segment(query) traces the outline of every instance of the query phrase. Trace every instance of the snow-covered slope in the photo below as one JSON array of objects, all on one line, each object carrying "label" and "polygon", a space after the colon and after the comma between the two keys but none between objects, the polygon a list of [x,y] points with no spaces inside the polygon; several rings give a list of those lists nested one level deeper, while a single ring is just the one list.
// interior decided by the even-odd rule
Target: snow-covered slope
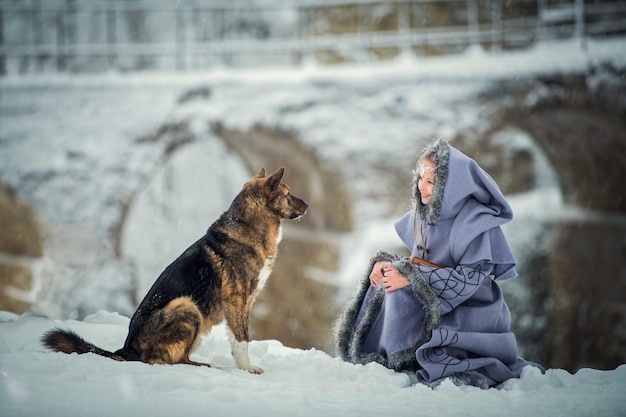
[{"label": "snow-covered slope", "polygon": [[375,364],[351,365],[317,350],[301,350],[289,348],[274,340],[255,341],[250,344],[251,361],[265,369],[263,375],[253,375],[235,368],[224,325],[217,326],[206,338],[192,359],[215,364],[219,369],[179,365],[150,365],[133,362],[118,362],[92,354],[74,355],[47,352],[39,343],[40,335],[56,326],[73,329],[88,340],[106,349],[117,349],[124,343],[129,319],[115,313],[99,312],[80,321],[56,321],[32,315],[17,316],[0,311],[0,416],[33,416],[60,417],[83,416],[239,416],[322,416],[326,417],[367,416],[498,416],[518,417],[538,416],[555,417],[624,416],[626,412],[626,364],[613,371],[582,369],[573,375],[563,370],[548,370],[544,376],[534,368],[527,368],[520,379],[509,380],[499,389],[482,390],[472,387],[458,387],[446,381],[434,389],[421,385],[411,385],[408,377]]}]

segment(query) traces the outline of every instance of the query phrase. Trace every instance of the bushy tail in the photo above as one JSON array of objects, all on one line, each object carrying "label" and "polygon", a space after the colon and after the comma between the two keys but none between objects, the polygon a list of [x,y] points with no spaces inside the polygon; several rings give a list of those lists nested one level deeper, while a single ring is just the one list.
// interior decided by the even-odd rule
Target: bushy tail
[{"label": "bushy tail", "polygon": [[121,361],[125,361],[125,358],[118,354],[104,350],[86,341],[72,330],[66,330],[57,328],[44,334],[41,339],[43,345],[52,350],[69,354],[74,353],[82,354],[87,353],[92,353],[116,360]]}]

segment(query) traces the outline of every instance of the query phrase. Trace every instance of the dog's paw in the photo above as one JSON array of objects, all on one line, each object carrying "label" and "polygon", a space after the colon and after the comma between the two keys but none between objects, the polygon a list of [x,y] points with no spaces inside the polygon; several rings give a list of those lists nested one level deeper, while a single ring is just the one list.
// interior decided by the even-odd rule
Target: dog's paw
[{"label": "dog's paw", "polygon": [[250,365],[246,370],[251,373],[254,374],[261,374],[265,371],[262,368]]}]

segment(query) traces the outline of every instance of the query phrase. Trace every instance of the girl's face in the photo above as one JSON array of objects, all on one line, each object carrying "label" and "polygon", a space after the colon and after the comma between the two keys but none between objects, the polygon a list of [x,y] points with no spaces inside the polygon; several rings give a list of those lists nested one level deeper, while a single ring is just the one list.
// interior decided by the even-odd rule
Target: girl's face
[{"label": "girl's face", "polygon": [[434,162],[428,158],[424,158],[421,162],[421,165],[418,180],[418,187],[420,194],[422,204],[426,205],[430,202],[434,186],[435,180],[435,170],[436,166]]}]

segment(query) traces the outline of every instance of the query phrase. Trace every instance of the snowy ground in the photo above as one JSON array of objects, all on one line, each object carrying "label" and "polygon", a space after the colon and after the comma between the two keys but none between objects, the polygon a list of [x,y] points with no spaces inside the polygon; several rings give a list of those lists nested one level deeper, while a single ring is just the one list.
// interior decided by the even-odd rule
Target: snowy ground
[{"label": "snowy ground", "polygon": [[[256,341],[251,344],[252,361],[267,371],[261,376],[235,370],[224,329],[216,329],[204,342],[194,359],[214,363],[223,369],[119,363],[92,355],[67,355],[45,352],[38,341],[42,333],[55,326],[69,327],[104,348],[117,349],[123,344],[132,304],[123,295],[128,284],[128,263],[113,263],[109,238],[124,201],[147,186],[149,177],[159,178],[165,188],[177,181],[160,164],[164,144],[138,143],[134,141],[169,121],[193,120],[195,132],[205,140],[197,146],[210,146],[206,123],[216,120],[242,130],[258,122],[304,131],[300,139],[317,149],[321,158],[345,164],[347,179],[358,194],[378,180],[361,169],[377,157],[406,162],[415,158],[415,136],[444,136],[476,123],[481,109],[455,108],[455,104],[493,79],[553,71],[583,70],[591,63],[608,59],[620,66],[626,65],[625,40],[590,44],[586,53],[574,42],[543,46],[499,59],[474,51],[465,56],[363,68],[304,68],[296,71],[238,72],[219,71],[182,76],[118,76],[0,80],[0,178],[38,209],[49,239],[60,239],[68,245],[44,242],[48,251],[40,269],[54,275],[54,285],[46,289],[54,297],[40,299],[34,310],[49,317],[78,317],[104,308],[125,314],[99,312],[80,321],[59,322],[34,313],[16,317],[10,313],[0,312],[0,416],[141,415],[317,415],[504,416],[622,416],[626,414],[626,365],[612,371],[582,370],[573,375],[557,368],[542,375],[533,370],[499,388],[485,391],[445,383],[433,390],[422,386],[410,386],[408,378],[375,365],[361,366],[346,364],[319,351],[290,349],[275,341]],[[354,254],[337,275],[352,279],[360,274],[364,259],[376,249],[354,242],[375,242],[377,246],[395,239],[385,207],[374,202],[358,205],[356,232],[347,238]],[[154,257],[169,260],[198,236],[181,236],[205,228],[216,213],[204,213],[196,225],[166,225],[181,232],[179,239]],[[209,103],[193,102],[180,106],[175,102],[183,91],[198,85],[210,85],[212,93]],[[229,157],[201,161],[215,171],[236,172],[235,184],[245,180],[240,164]],[[527,196],[510,198],[518,219],[532,218]],[[222,178],[206,184],[228,195]],[[549,212],[564,214],[557,195]],[[145,222],[137,233],[158,233]],[[36,292],[24,296],[37,301]],[[131,238],[125,244],[135,247]],[[354,282],[344,283],[352,290]]]},{"label": "snowy ground", "polygon": [[250,345],[251,361],[266,370],[262,375],[254,375],[235,369],[224,326],[217,327],[203,342],[193,359],[214,364],[221,369],[198,368],[185,365],[149,365],[141,363],[123,363],[90,354],[81,356],[46,352],[37,341],[42,333],[56,326],[74,329],[87,339],[107,349],[117,349],[124,343],[129,319],[114,313],[100,312],[80,321],[61,322],[31,315],[17,316],[0,311],[0,416],[44,416],[48,417],[93,416],[206,416],[356,416],[481,416],[514,417],[543,416],[556,417],[623,416],[626,412],[626,364],[613,371],[581,370],[574,375],[562,370],[548,370],[544,376],[534,368],[527,368],[520,379],[509,380],[499,389],[482,390],[472,387],[458,387],[446,381],[434,389],[419,385],[411,385],[406,375],[395,373],[377,364],[351,365],[317,350],[299,350],[286,347],[274,340],[255,341]]}]

